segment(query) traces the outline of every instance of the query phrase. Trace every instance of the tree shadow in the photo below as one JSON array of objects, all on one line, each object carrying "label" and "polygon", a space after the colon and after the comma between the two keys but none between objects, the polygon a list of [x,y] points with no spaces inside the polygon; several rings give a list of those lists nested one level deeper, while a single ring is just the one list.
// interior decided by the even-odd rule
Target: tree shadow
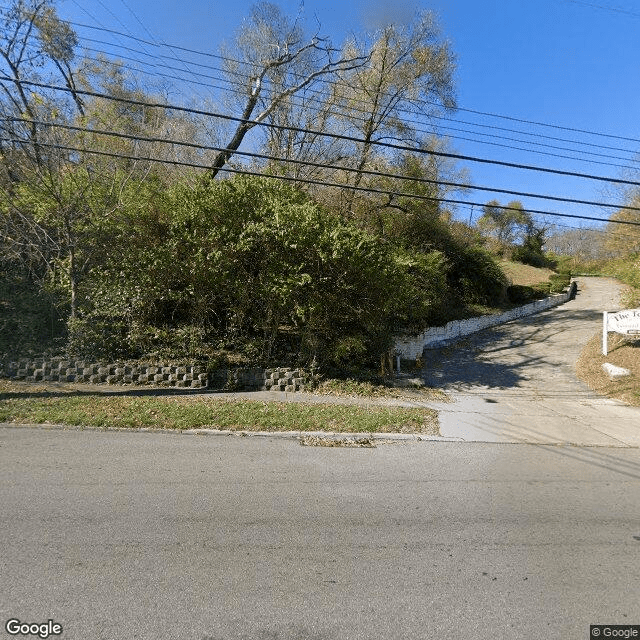
[{"label": "tree shadow", "polygon": [[543,351],[538,355],[533,355],[525,350],[518,350],[524,345],[534,345],[536,349],[568,330],[584,323],[593,324],[594,335],[598,330],[602,316],[601,312],[590,310],[561,310],[555,309],[551,312],[544,312],[526,317],[470,335],[460,341],[439,349],[425,349],[424,354],[425,365],[420,375],[428,386],[441,387],[479,386],[497,389],[517,388],[528,379],[527,369],[533,367],[538,368],[542,366],[556,367],[557,363],[552,360],[552,348],[548,349],[549,356]]}]

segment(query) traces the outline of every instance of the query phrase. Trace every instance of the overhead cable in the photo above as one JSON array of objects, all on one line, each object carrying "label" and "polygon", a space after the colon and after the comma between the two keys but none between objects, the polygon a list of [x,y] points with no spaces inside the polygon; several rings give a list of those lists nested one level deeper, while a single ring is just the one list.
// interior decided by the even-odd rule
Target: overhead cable
[{"label": "overhead cable", "polygon": [[[492,187],[467,184],[404,175],[379,171],[360,169],[339,165],[280,157],[261,153],[244,151],[235,151],[236,155],[269,161],[308,166],[316,168],[358,173],[378,177],[388,178],[424,184],[441,185],[462,190],[480,191],[555,201],[567,203],[608,208],[640,211],[640,207],[627,206],[623,204],[592,201],[535,193],[518,191]],[[103,136],[108,136],[140,142],[168,144],[195,149],[199,151],[207,151],[224,152],[227,148],[188,142],[184,142],[172,139],[129,134],[105,130],[34,120],[26,118],[0,118],[0,121],[22,122],[38,125]],[[344,185],[346,189],[351,187]]]},{"label": "overhead cable", "polygon": [[[118,102],[153,108],[166,109],[227,120],[251,125],[311,134],[359,143],[370,144],[375,146],[410,152],[473,162],[514,168],[523,170],[575,177],[603,182],[636,186],[640,186],[640,182],[618,178],[607,177],[570,171],[510,162],[440,151],[428,150],[417,147],[379,141],[372,142],[357,137],[288,125],[278,125],[273,123],[259,122],[219,113],[164,103],[153,103],[129,98],[117,97],[98,92],[78,89],[25,80],[18,81],[26,85],[90,96]],[[15,79],[5,76],[0,76],[0,81],[15,83]]]},{"label": "overhead cable", "polygon": [[[455,199],[392,191],[370,187],[353,186],[321,180],[278,175],[269,175],[246,169],[233,168],[226,166],[219,170],[229,173],[248,175],[285,181],[327,187],[333,187],[388,196],[395,196],[424,201],[484,207],[486,203],[481,203]],[[85,153],[128,160],[150,162],[208,170],[209,166],[191,162],[138,156],[111,152],[86,149],[57,144],[41,142],[39,146],[77,153]],[[592,216],[573,214],[527,208],[528,213],[564,218],[586,220],[604,223],[613,223],[640,227],[640,222],[621,220],[606,220]],[[0,137],[0,142],[9,142],[15,144],[25,144],[24,140],[5,137]],[[502,210],[513,211],[521,211],[520,207],[514,207],[507,205],[498,205]]]}]

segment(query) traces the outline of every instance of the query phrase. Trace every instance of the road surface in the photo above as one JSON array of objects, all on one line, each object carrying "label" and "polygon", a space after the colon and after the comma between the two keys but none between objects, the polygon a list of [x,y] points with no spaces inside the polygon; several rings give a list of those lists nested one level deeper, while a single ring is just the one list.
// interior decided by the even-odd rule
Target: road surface
[{"label": "road surface", "polygon": [[445,640],[471,637],[475,640],[588,639],[590,623],[640,624],[640,453],[639,449],[444,442],[405,442],[364,449],[302,447],[295,440],[147,433],[7,428],[0,428],[0,616],[31,622],[55,621],[63,626],[62,640]]}]

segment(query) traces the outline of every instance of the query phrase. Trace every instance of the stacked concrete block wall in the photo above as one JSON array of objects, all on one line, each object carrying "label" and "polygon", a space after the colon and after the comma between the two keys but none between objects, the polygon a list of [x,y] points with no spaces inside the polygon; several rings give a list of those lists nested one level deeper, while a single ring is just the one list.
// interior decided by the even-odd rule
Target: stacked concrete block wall
[{"label": "stacked concrete block wall", "polygon": [[309,377],[303,370],[284,367],[278,368],[248,368],[220,369],[212,373],[210,380],[210,385],[212,389],[247,391],[253,391],[262,390],[288,392],[304,391],[305,387],[308,383]]},{"label": "stacked concrete block wall", "polygon": [[210,388],[220,390],[252,391],[265,390],[288,392],[303,391],[309,379],[303,370],[291,368],[222,368],[207,374],[203,365],[191,364],[178,365],[172,364],[129,363],[93,363],[82,360],[40,360],[36,359],[28,360],[21,359],[4,365],[0,364],[0,375],[11,379],[32,382],[57,382],[126,385],[150,385],[183,388]]},{"label": "stacked concrete block wall", "polygon": [[568,290],[560,294],[556,294],[520,307],[512,309],[501,314],[484,316],[457,321],[448,322],[445,326],[428,328],[420,335],[413,337],[404,336],[396,338],[395,345],[395,354],[406,359],[415,359],[421,356],[425,349],[441,347],[454,342],[466,336],[484,329],[499,325],[555,307],[568,301],[575,293],[575,283],[573,283]]},{"label": "stacked concrete block wall", "polygon": [[292,392],[305,390],[305,386],[308,382],[308,377],[303,370],[299,369],[279,368],[274,369],[265,369],[264,374],[264,389],[269,391]]},{"label": "stacked concrete block wall", "polygon": [[1,374],[15,380],[24,380],[30,382],[67,382],[71,383],[153,385],[189,388],[206,388],[208,383],[207,373],[202,366],[193,364],[177,365],[137,363],[133,364],[121,363],[98,363],[81,360],[20,360],[6,364]]}]

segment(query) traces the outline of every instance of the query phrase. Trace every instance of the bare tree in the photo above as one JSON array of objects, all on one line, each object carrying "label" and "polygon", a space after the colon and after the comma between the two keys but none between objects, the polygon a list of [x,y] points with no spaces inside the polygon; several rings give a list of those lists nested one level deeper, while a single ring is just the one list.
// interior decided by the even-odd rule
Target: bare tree
[{"label": "bare tree", "polygon": [[[56,11],[50,0],[13,0],[9,6],[0,10],[0,122],[1,146],[6,174],[11,181],[19,179],[12,164],[17,154],[29,156],[40,166],[45,166],[48,154],[42,144],[48,124],[75,111],[82,113],[84,104],[80,96],[76,91],[75,80],[71,67],[77,42],[75,33],[69,24],[58,18]],[[56,82],[61,79],[70,91],[65,95],[57,95],[28,83],[33,82],[45,83],[49,80]]]},{"label": "bare tree", "polygon": [[[226,56],[226,73],[233,84],[242,83],[242,96],[238,102],[241,107],[241,118],[224,150],[217,155],[208,174],[213,179],[239,148],[248,132],[257,125],[278,114],[280,122],[287,121],[287,114],[291,112],[291,100],[303,90],[322,78],[328,78],[339,72],[346,72],[361,67],[369,57],[362,53],[342,54],[334,49],[328,39],[315,35],[307,37],[298,20],[292,22],[273,4],[263,2],[253,7],[249,18],[236,35],[233,49]],[[280,148],[286,134],[281,134]]]},{"label": "bare tree", "polygon": [[[419,12],[411,23],[403,26],[390,25],[359,41],[355,39],[345,47],[345,56],[367,56],[367,64],[354,69],[338,72],[339,80],[335,83],[333,100],[344,122],[363,141],[357,146],[352,185],[358,188],[363,178],[364,170],[373,159],[375,143],[385,141],[397,141],[403,144],[416,143],[417,147],[421,138],[411,122],[410,111],[427,117],[443,109],[450,110],[455,107],[452,77],[455,62],[447,44],[440,41],[438,28],[431,12]],[[350,197],[351,205],[356,193],[352,191]]]}]

